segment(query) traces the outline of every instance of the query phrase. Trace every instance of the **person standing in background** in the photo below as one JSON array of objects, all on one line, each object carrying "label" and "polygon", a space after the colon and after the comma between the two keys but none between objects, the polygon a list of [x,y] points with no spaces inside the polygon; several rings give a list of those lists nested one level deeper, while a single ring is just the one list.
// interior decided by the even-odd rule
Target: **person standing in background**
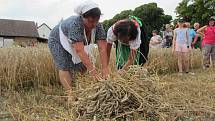
[{"label": "person standing in background", "polygon": [[162,48],[162,39],[160,35],[158,35],[158,31],[156,30],[154,30],[153,29],[152,34],[153,35],[150,41],[150,48]]},{"label": "person standing in background", "polygon": [[198,37],[196,41],[194,39],[191,45],[194,49],[198,49],[198,47],[201,51],[202,49],[202,44],[201,46],[202,40],[202,39],[201,35],[197,33],[197,30],[200,28],[200,24],[198,23],[194,23],[194,27],[193,25],[194,29],[195,33],[196,32]]},{"label": "person standing in background", "polygon": [[174,33],[172,29],[171,28],[170,24],[166,24],[165,27],[165,31],[163,31],[163,36],[164,46],[162,47],[166,48],[170,48],[172,45],[173,35]]},{"label": "person standing in background", "polygon": [[189,47],[190,52],[192,49],[192,43],[197,41],[198,36],[194,30],[195,29],[192,29],[189,22],[185,22],[185,24],[188,30],[189,37],[188,41],[188,45],[186,46],[190,46]]},{"label": "person standing in background", "polygon": [[212,59],[212,64],[214,68],[215,66],[215,19],[211,17],[208,21],[206,25],[201,28],[197,30],[198,33],[203,36],[203,40],[202,44],[203,50],[203,69],[209,68],[211,64],[210,63],[210,59]]},{"label": "person standing in background", "polygon": [[172,52],[175,53],[176,51],[176,54],[178,61],[179,75],[183,75],[183,72],[188,73],[189,73],[189,64],[188,55],[189,51],[188,42],[189,36],[188,29],[184,27],[184,22],[183,20],[179,20],[177,24],[178,24],[178,29],[177,27],[174,31],[173,43]]}]

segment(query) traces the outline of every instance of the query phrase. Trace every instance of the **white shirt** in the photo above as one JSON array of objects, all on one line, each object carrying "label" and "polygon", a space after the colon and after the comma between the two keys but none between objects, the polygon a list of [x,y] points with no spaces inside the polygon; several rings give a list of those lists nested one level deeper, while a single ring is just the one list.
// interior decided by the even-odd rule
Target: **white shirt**
[{"label": "white shirt", "polygon": [[159,35],[155,35],[157,36],[153,36],[150,41],[155,42],[159,41],[160,42],[161,42],[160,44],[152,44],[154,45],[150,44],[151,49],[152,48],[161,48],[162,47],[162,40],[161,36]]},{"label": "white shirt", "polygon": [[[141,31],[139,27],[136,29],[138,30],[138,34],[135,40],[131,41],[129,41],[129,44],[131,49],[135,49],[135,50],[139,48],[141,43]],[[107,35],[107,42],[112,44],[114,41],[117,41],[117,38],[115,34],[114,36],[113,27],[115,25],[111,26],[108,30]]]}]

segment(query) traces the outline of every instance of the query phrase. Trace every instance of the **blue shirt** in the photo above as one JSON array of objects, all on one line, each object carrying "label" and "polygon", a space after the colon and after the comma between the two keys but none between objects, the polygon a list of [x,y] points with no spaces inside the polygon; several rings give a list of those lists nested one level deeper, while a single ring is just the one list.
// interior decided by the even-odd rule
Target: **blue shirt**
[{"label": "blue shirt", "polygon": [[191,45],[193,39],[196,35],[196,31],[195,33],[194,29],[188,28],[188,33],[189,37],[188,44]]}]

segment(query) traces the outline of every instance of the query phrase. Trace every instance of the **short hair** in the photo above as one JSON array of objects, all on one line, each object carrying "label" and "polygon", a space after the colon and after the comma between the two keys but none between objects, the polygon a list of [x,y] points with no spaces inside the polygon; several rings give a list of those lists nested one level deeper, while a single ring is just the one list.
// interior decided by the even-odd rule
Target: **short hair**
[{"label": "short hair", "polygon": [[158,34],[158,31],[157,30],[153,30],[152,33],[154,33]]},{"label": "short hair", "polygon": [[121,37],[125,36],[129,36],[129,39],[132,40],[136,39],[138,34],[137,25],[136,27],[135,23],[128,19],[120,21],[119,21],[115,24],[114,29],[114,34],[117,36]]},{"label": "short hair", "polygon": [[92,18],[100,18],[101,14],[101,10],[97,7],[97,8],[90,9],[89,11],[85,12],[82,16],[85,18],[91,17]]},{"label": "short hair", "polygon": [[[209,25],[210,20],[211,21],[215,21],[215,19],[212,17],[210,17],[207,22],[206,25]],[[215,25],[214,24],[214,26],[215,26]]]},{"label": "short hair", "polygon": [[201,25],[197,22],[193,24],[195,25],[194,26],[198,25],[199,26]]},{"label": "short hair", "polygon": [[166,24],[165,27],[166,29],[171,28],[170,24]]},{"label": "short hair", "polygon": [[180,19],[176,22],[183,23],[185,22],[184,19]]}]

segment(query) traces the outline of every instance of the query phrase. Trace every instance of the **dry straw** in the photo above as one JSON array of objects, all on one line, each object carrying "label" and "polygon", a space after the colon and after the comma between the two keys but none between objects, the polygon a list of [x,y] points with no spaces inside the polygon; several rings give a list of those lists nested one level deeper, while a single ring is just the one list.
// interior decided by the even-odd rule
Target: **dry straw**
[{"label": "dry straw", "polygon": [[[40,48],[4,48],[0,49],[1,53],[0,57],[1,61],[0,66],[0,73],[2,96],[6,99],[0,99],[0,120],[16,120],[29,121],[33,120],[50,121],[85,121],[89,120],[98,121],[211,121],[215,119],[215,101],[214,92],[215,86],[214,82],[215,78],[214,69],[202,71],[197,69],[201,67],[201,52],[196,50],[191,55],[191,69],[195,70],[198,75],[194,76],[186,75],[182,77],[178,77],[177,74],[170,74],[176,72],[177,72],[177,62],[175,58],[168,49],[161,49],[163,51],[151,50],[149,60],[145,67],[131,66],[129,70],[121,77],[117,75],[115,67],[114,55],[112,55],[111,66],[111,78],[104,82],[97,82],[91,79],[88,75],[82,76],[77,76],[77,90],[73,92],[77,95],[79,100],[75,102],[74,101],[67,103],[67,97],[64,93],[62,87],[58,83],[57,71],[54,66],[51,56],[49,53],[47,48],[42,47]],[[97,53],[96,57],[96,66],[100,67]],[[29,92],[22,88],[30,88]]]},{"label": "dry straw", "polygon": [[[33,85],[35,86],[39,84],[46,84],[57,83],[53,81],[56,81],[58,77],[56,76],[57,71],[54,66],[53,61],[47,48],[1,48],[0,51],[1,51],[0,58],[1,61],[0,66],[0,77],[1,85],[7,86],[8,87],[12,87],[17,86],[24,87]],[[24,85],[27,84],[26,86]]]}]

